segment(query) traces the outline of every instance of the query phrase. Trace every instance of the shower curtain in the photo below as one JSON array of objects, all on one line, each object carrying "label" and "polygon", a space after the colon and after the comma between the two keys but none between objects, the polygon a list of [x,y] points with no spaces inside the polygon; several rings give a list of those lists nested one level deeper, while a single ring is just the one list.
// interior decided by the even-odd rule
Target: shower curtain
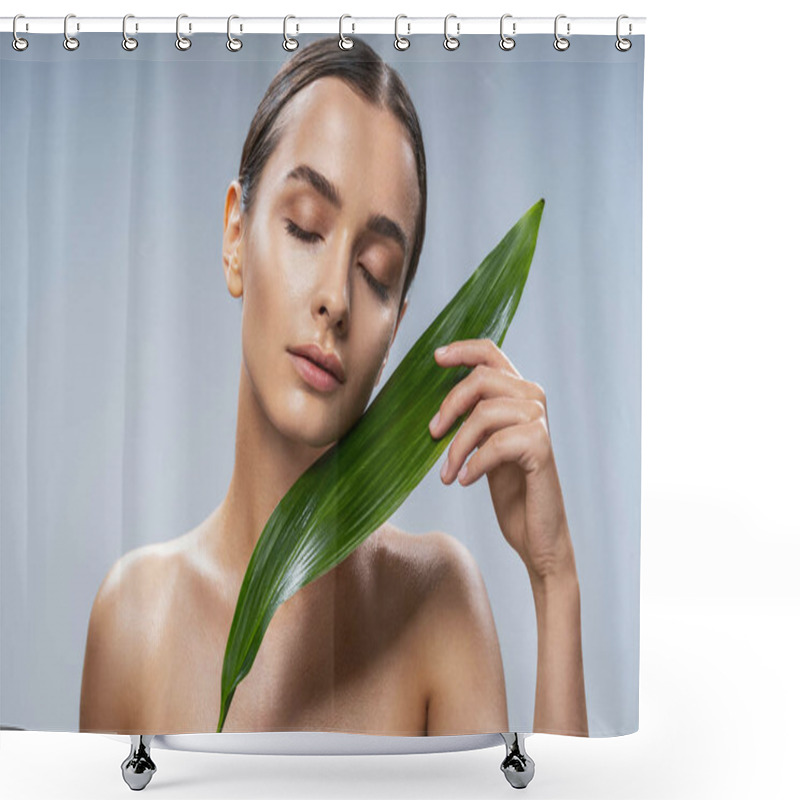
[{"label": "shower curtain", "polygon": [[562,51],[548,35],[519,36],[512,50],[498,47],[498,35],[468,35],[451,51],[434,35],[413,36],[402,50],[391,35],[362,34],[342,49],[337,35],[305,34],[291,51],[276,34],[246,36],[238,50],[218,34],[195,34],[186,50],[168,33],[142,35],[135,49],[120,48],[120,34],[87,32],[72,51],[58,35],[33,36],[23,52],[2,34],[0,197],[1,575],[0,724],[36,730],[166,733],[317,730],[411,736],[519,731],[602,737],[638,730],[641,395],[641,236],[643,35],[621,51],[613,34],[577,36]]}]

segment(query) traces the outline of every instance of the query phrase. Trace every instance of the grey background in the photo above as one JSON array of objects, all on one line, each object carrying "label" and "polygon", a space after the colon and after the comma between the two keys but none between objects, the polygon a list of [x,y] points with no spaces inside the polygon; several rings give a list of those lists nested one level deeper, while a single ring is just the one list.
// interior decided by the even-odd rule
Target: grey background
[{"label": "grey background", "polygon": [[[223,497],[231,477],[241,345],[239,303],[226,293],[221,266],[223,203],[254,110],[286,54],[277,35],[248,37],[241,53],[230,54],[219,35],[198,34],[190,51],[178,52],[172,34],[147,34],[132,54],[121,49],[119,34],[86,34],[78,51],[65,52],[59,35],[31,35],[28,51],[16,54],[6,33],[0,39],[0,690],[0,723],[29,729],[77,732],[81,674],[89,611],[100,581],[117,558],[134,547],[175,537],[201,522]],[[405,79],[421,120],[428,161],[429,201],[426,239],[417,275],[383,380],[481,260],[526,209],[542,196],[547,202],[530,277],[503,348],[524,377],[543,385],[580,580],[584,664],[590,736],[613,736],[638,730],[641,386],[641,185],[643,37],[634,37],[631,52],[618,53],[612,36],[577,36],[564,54],[554,51],[551,36],[519,36],[514,51],[501,52],[495,35],[464,37],[458,51],[447,52],[438,36],[415,36],[408,52],[395,51],[390,35],[364,37]],[[536,615],[527,574],[498,528],[486,479],[468,488],[442,485],[435,466],[391,520],[412,533],[443,529],[463,541],[477,559],[487,586],[502,648],[511,730],[531,731],[536,673]]]}]

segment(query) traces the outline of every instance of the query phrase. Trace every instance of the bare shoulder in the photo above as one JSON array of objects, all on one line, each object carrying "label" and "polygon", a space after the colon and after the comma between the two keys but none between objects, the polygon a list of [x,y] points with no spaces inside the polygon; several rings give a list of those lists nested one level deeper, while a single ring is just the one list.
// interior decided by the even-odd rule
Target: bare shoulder
[{"label": "bare shoulder", "polygon": [[407,566],[408,574],[422,583],[416,589],[424,588],[416,656],[422,682],[427,688],[427,734],[461,734],[504,731],[508,725],[504,675],[498,637],[486,587],[477,561],[467,547],[453,535],[436,530],[417,537],[394,529],[388,537]]},{"label": "bare shoulder", "polygon": [[444,602],[457,605],[465,598],[485,590],[479,566],[469,549],[453,535],[437,530],[421,534],[411,534],[391,525],[384,525],[373,537],[373,565],[382,579],[409,589],[417,596],[424,589],[428,602],[434,599],[438,606]]},{"label": "bare shoulder", "polygon": [[369,539],[372,544],[371,565],[382,580],[417,589],[435,582],[435,574],[440,556],[438,552],[438,534],[411,534],[393,525],[386,524]]},{"label": "bare shoulder", "polygon": [[400,561],[405,562],[410,569],[414,564],[418,569],[431,570],[453,567],[474,560],[468,549],[455,537],[442,531],[434,530],[421,534],[411,534],[393,525],[385,524],[372,538],[382,550],[382,554],[390,554]]},{"label": "bare shoulder", "polygon": [[163,542],[138,547],[129,551],[116,560],[106,574],[96,594],[93,611],[106,612],[124,602],[129,604],[149,591],[156,590],[161,583],[162,574],[174,557],[175,548],[173,542]]},{"label": "bare shoulder", "polygon": [[175,578],[181,558],[183,536],[172,540],[137,547],[122,555],[108,570],[97,591],[90,616],[90,630],[93,624],[97,633],[105,633],[122,619],[126,619],[125,632],[135,629],[138,620],[145,620],[147,611],[161,605],[166,590]]},{"label": "bare shoulder", "polygon": [[83,667],[80,707],[80,730],[128,733],[136,688],[143,683],[142,676],[148,674],[149,645],[154,635],[152,620],[162,613],[165,591],[174,576],[179,549],[176,544],[175,540],[138,547],[122,555],[108,570],[95,595],[89,618]]},{"label": "bare shoulder", "polygon": [[422,533],[410,533],[387,523],[368,539],[369,546],[364,573],[370,574],[373,587],[384,599],[387,605],[398,611],[402,606],[406,620],[419,618],[421,612],[431,603],[434,596],[440,589],[444,575],[454,570],[459,558],[468,558],[469,554],[459,553],[460,543],[448,535],[438,531]]}]

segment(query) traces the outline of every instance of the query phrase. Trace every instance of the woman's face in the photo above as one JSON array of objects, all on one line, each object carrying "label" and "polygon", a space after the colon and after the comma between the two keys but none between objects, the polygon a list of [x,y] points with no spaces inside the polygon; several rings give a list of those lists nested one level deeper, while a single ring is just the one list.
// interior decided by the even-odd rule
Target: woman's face
[{"label": "woman's face", "polygon": [[[264,167],[247,221],[240,218],[240,185],[234,180],[227,194],[223,256],[229,293],[242,298],[243,363],[254,394],[265,415],[288,437],[319,448],[337,441],[361,416],[380,377],[408,300],[398,307],[409,262],[419,198],[415,157],[404,126],[390,113],[370,105],[338,78],[327,76],[313,82],[295,95],[280,114],[284,128],[278,145]],[[337,380],[292,351],[310,344],[339,360],[344,380]]]}]

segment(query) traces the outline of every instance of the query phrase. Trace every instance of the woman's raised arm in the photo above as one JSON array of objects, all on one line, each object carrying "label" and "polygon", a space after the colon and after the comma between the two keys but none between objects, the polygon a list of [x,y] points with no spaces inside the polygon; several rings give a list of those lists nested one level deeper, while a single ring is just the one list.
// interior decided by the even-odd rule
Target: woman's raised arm
[{"label": "woman's raised arm", "polygon": [[582,658],[579,585],[573,556],[558,569],[543,577],[529,570],[536,611],[538,638],[537,675],[533,732],[540,732],[588,736],[588,730]]}]

